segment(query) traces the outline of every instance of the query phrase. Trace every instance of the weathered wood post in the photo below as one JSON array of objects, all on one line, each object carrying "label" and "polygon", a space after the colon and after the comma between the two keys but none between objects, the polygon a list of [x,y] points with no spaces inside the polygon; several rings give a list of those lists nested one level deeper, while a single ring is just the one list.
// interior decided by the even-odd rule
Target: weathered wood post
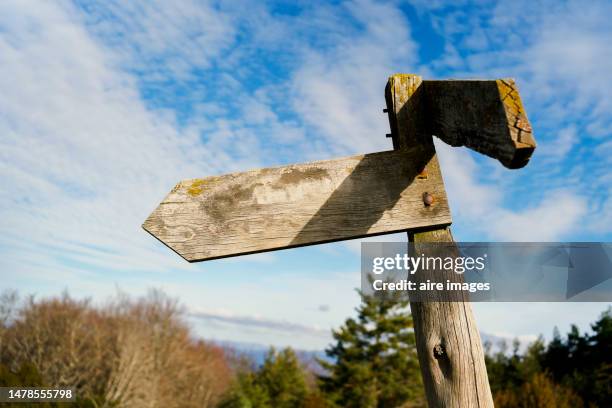
[{"label": "weathered wood post", "polygon": [[[440,299],[424,299],[410,304],[414,322],[414,327],[419,360],[429,407],[494,407],[488,379],[481,340],[469,302],[444,301],[445,290],[429,294]],[[398,150],[419,145],[424,146],[426,150],[435,151],[432,136],[428,131],[422,80],[420,76],[399,74],[389,78],[386,90],[387,111],[390,118],[394,148]],[[409,241],[417,245],[422,242],[454,242],[449,227],[445,227],[421,232],[408,233]],[[413,276],[412,281],[441,281],[440,276],[444,271],[424,270]],[[427,256],[436,256],[430,247],[424,246],[417,250]],[[445,273],[447,279],[458,280],[457,273]],[[434,153],[429,165],[439,166]]]},{"label": "weathered wood post", "polygon": [[[496,158],[509,168],[521,167],[526,164],[536,145],[513,82],[509,80],[485,81],[429,81],[425,85],[420,75],[396,74],[389,78],[385,94],[394,149],[401,150],[418,146],[432,154],[428,166],[439,167],[432,138],[433,133],[452,145],[465,145]],[[420,364],[428,403],[432,407],[494,407],[486,369],[482,344],[469,300],[458,301],[456,292],[435,291],[425,294],[430,298],[410,303]],[[432,246],[418,244],[432,242],[454,242],[449,228],[432,227],[419,232],[408,232],[409,241],[414,245],[417,253],[435,257]],[[412,278],[415,282],[457,280],[463,279],[453,272],[422,270]],[[491,92],[491,85],[499,92]]]}]

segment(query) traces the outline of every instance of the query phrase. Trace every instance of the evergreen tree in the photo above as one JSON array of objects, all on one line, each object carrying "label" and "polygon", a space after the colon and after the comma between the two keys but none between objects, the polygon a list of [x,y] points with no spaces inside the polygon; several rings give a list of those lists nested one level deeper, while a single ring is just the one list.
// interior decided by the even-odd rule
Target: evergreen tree
[{"label": "evergreen tree", "polygon": [[219,403],[218,408],[271,408],[270,399],[267,390],[257,382],[257,372],[239,372],[234,385],[224,399]]},{"label": "evergreen tree", "polygon": [[569,350],[566,343],[563,340],[557,327],[555,327],[553,333],[553,339],[549,344],[543,356],[543,364],[552,375],[554,381],[559,382],[567,375],[568,375],[571,368],[570,361]]},{"label": "evergreen tree", "polygon": [[578,407],[583,403],[589,407],[612,407],[612,309],[607,309],[591,327],[593,334],[581,334],[576,326],[572,325],[565,338],[560,335],[559,330],[555,328],[552,340],[546,346],[542,338],[531,344],[524,355],[519,355],[516,350],[511,354],[507,354],[507,347],[502,346],[499,352],[492,355],[487,351],[486,361],[492,390],[495,396],[496,406],[505,407]]},{"label": "evergreen tree", "polygon": [[336,344],[325,351],[332,362],[321,361],[322,366],[328,371],[328,375],[320,377],[321,388],[333,404],[349,408],[399,407],[408,401],[423,403],[422,382],[416,350],[412,318],[407,310],[408,302],[388,294],[380,298],[362,295],[362,302],[358,310],[358,319],[348,318],[342,328],[332,333]]},{"label": "evergreen tree", "polygon": [[272,406],[280,408],[292,408],[302,406],[308,392],[304,372],[295,353],[292,349],[287,348],[278,353],[272,348],[268,353],[263,365],[258,373],[257,380],[259,384],[267,390]]},{"label": "evergreen tree", "polygon": [[585,400],[595,402],[598,406],[607,407],[612,406],[612,309],[609,307],[591,327],[593,334],[589,335],[586,334],[577,341],[578,345],[575,355],[573,354],[575,371],[574,377],[578,377],[580,381],[580,390]]},{"label": "evergreen tree", "polygon": [[313,400],[314,396],[310,396],[306,381],[305,373],[293,349],[287,348],[278,352],[272,347],[266,356],[263,364],[258,370],[239,373],[236,384],[224,401],[218,406],[222,408],[295,408],[305,407],[307,402]]}]

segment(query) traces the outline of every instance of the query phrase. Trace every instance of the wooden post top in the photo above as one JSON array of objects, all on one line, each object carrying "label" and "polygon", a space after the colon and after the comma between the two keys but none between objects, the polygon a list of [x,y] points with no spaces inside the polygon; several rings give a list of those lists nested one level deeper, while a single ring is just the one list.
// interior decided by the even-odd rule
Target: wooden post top
[{"label": "wooden post top", "polygon": [[[514,79],[481,80],[423,80],[420,76],[412,74],[395,74],[389,78],[385,92],[387,106],[393,106],[393,112],[388,113],[395,148],[403,148],[424,142],[426,138],[434,135],[452,146],[465,146],[498,160],[507,168],[514,169],[525,167],[537,145]],[[403,120],[411,130],[407,134],[399,135],[397,121]],[[397,92],[405,93],[408,99],[407,88],[413,89],[408,100],[402,100],[402,95]]]}]

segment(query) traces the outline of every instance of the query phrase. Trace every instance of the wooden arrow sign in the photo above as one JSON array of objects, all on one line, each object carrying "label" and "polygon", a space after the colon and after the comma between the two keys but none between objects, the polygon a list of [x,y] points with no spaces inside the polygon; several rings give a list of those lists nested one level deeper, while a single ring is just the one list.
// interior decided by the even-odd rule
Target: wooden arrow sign
[{"label": "wooden arrow sign", "polygon": [[[191,262],[368,236],[434,226],[447,226],[452,222],[438,163],[432,146],[360,155],[351,157],[257,170],[179,182],[142,225],[150,233],[185,259]],[[423,197],[426,192],[434,201],[426,206]]]}]

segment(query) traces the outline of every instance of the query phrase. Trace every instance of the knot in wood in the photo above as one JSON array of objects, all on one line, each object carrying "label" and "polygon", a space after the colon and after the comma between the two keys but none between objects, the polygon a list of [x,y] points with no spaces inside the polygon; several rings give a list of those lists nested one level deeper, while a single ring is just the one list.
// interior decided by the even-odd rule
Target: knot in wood
[{"label": "knot in wood", "polygon": [[440,359],[443,358],[446,353],[445,354],[445,349],[443,345],[442,344],[438,344],[434,346],[433,350],[433,354],[436,359]]},{"label": "knot in wood", "polygon": [[433,204],[434,200],[434,199],[433,195],[428,192],[425,192],[423,195],[423,201],[425,206],[430,206]]}]

